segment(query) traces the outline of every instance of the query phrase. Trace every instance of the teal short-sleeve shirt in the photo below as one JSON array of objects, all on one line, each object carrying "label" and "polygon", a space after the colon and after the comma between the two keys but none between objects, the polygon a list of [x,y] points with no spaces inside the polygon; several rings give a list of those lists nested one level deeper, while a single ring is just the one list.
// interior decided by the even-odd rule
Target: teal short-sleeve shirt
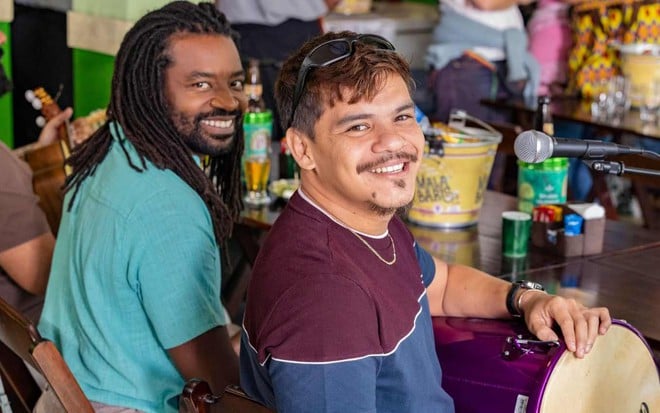
[{"label": "teal short-sleeve shirt", "polygon": [[[161,170],[148,162],[142,173],[129,166],[127,154],[135,165],[141,165],[134,148],[117,126],[109,153],[94,173],[83,182],[71,210],[64,212],[58,235],[43,313],[39,325],[41,334],[55,343],[89,399],[108,404],[130,407],[149,412],[176,412],[177,398],[185,382],[168,356],[167,350],[182,344],[213,328],[227,323],[220,300],[221,273],[219,248],[215,240],[212,223],[207,207],[195,191],[170,170]],[[65,198],[65,210],[72,196],[70,191]],[[127,153],[120,146],[120,139]]]}]

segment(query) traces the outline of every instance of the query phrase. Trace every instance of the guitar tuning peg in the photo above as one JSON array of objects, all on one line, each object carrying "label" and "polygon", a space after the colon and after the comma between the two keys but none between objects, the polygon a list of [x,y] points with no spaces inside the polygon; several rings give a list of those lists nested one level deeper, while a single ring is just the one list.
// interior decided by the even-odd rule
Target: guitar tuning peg
[{"label": "guitar tuning peg", "polygon": [[45,126],[46,122],[45,118],[42,116],[38,116],[35,120],[36,125],[41,128],[42,128]]},{"label": "guitar tuning peg", "polygon": [[34,109],[37,110],[41,110],[42,106],[42,101],[38,99],[36,99],[31,102],[31,103]]},{"label": "guitar tuning peg", "polygon": [[25,95],[24,93],[25,98],[28,102],[32,102],[34,101],[36,96],[35,95],[33,90],[26,90]]}]

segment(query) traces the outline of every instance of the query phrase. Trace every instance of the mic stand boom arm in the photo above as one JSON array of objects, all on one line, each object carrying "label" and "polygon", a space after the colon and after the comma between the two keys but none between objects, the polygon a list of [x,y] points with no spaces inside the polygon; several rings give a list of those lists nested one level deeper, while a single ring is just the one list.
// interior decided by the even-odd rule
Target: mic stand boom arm
[{"label": "mic stand boom arm", "polygon": [[620,176],[626,173],[634,173],[642,175],[660,176],[660,171],[651,169],[631,167],[626,167],[624,163],[619,161],[595,160],[583,160],[583,162],[593,170],[598,172]]}]

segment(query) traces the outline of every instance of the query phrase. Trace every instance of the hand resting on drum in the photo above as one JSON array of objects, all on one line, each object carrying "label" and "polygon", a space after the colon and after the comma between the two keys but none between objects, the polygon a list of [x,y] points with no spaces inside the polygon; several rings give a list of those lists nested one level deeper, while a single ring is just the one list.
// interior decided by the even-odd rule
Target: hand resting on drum
[{"label": "hand resting on drum", "polygon": [[588,308],[571,298],[565,298],[547,294],[541,291],[525,290],[523,294],[519,309],[530,331],[541,340],[557,340],[558,336],[552,328],[555,323],[560,327],[567,348],[579,358],[583,358],[591,349],[598,335],[604,335],[612,323],[608,309],[603,307]]},{"label": "hand resting on drum", "polygon": [[[583,358],[591,349],[597,337],[606,333],[612,322],[608,309],[601,307],[588,308],[574,299],[548,294],[540,290],[520,288],[514,289],[512,283],[489,275],[477,269],[461,265],[448,264],[434,257],[435,269],[435,276],[432,282],[426,289],[432,316],[441,316],[492,318],[506,319],[516,313],[523,318],[530,332],[543,341],[558,340],[558,334],[552,329],[556,325],[560,327],[567,348],[579,358]],[[507,302],[510,297],[514,308],[508,310]]]}]

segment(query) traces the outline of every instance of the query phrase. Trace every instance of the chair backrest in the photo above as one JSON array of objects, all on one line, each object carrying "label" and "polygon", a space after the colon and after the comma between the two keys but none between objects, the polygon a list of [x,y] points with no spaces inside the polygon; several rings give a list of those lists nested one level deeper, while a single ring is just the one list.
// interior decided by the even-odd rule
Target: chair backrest
[{"label": "chair backrest", "polygon": [[[94,413],[93,409],[61,355],[53,343],[42,338],[33,323],[0,298],[0,341],[14,354],[41,373],[52,389],[66,412],[77,413]],[[23,364],[21,373],[20,363],[11,365],[4,364],[7,357],[2,357],[2,370],[4,377],[12,384],[14,379],[28,370]],[[36,401],[33,396],[20,397],[23,404],[31,410]],[[20,387],[17,392],[21,392]]]},{"label": "chair backrest", "polygon": [[66,178],[64,159],[59,143],[55,143],[50,145],[27,151],[22,154],[22,159],[27,162],[33,173],[33,188],[35,193],[39,198],[39,205],[44,212],[54,235],[57,235],[58,230],[63,208],[64,193],[63,188]]},{"label": "chair backrest", "polygon": [[222,395],[217,396],[213,394],[207,382],[196,379],[192,379],[187,382],[180,398],[179,407],[179,413],[276,413],[248,397],[239,387],[230,385],[226,387]]},{"label": "chair backrest", "polygon": [[7,399],[5,400],[0,400],[0,408],[4,413],[2,402],[8,402],[11,408],[11,413],[31,413],[35,405],[41,394],[41,389],[33,377],[30,373],[22,359],[0,341],[0,378],[2,381],[3,392]]}]

